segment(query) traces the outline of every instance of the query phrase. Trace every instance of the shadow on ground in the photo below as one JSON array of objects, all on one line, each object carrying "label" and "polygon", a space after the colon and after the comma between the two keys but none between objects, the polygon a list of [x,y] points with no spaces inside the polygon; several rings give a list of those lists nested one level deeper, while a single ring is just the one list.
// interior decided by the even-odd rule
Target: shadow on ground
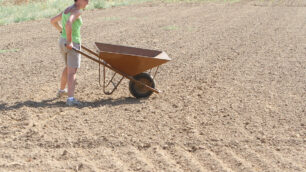
[{"label": "shadow on ground", "polygon": [[[48,108],[68,107],[64,101],[57,98],[53,98],[51,99],[43,100],[39,102],[30,100],[23,102],[17,102],[13,105],[9,105],[5,103],[0,104],[0,111],[6,111],[19,109],[23,107],[27,107],[40,108],[38,107],[47,108]],[[124,104],[139,104],[141,103],[140,99],[130,98],[132,97],[128,97],[124,98],[114,99],[109,98],[107,99],[103,99],[91,102],[85,101],[79,101],[83,104],[79,106],[74,106],[77,108],[81,109],[85,107],[96,107],[103,106],[107,105],[116,106]]]}]

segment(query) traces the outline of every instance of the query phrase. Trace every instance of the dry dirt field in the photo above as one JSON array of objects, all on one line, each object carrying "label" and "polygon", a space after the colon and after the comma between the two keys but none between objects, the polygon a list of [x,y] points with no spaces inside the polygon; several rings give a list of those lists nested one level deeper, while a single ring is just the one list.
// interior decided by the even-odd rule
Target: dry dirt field
[{"label": "dry dirt field", "polygon": [[105,95],[98,83],[98,64],[84,57],[77,78],[76,97],[84,104],[79,107],[66,107],[65,98],[55,99],[59,85],[59,78],[64,65],[58,49],[57,43],[59,35],[47,19],[0,26],[0,49],[8,51],[0,53],[0,171],[171,171],[248,171],[252,172],[273,171],[306,171],[306,48],[305,40],[306,30],[306,0],[284,0],[276,2],[243,0],[236,3],[218,3],[214,2],[194,3],[173,3],[153,2],[101,10],[85,11],[83,15],[83,45],[95,50],[94,41],[166,51],[172,60],[161,67],[156,79],[156,87],[164,92],[160,94],[154,94],[147,100],[133,98],[129,92],[127,79],[122,83],[113,95]]}]

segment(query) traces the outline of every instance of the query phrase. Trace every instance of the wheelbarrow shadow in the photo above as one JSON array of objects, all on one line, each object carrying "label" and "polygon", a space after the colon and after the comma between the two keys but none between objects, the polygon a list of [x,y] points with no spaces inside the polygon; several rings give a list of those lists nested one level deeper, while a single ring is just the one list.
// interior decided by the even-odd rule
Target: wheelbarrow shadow
[{"label": "wheelbarrow shadow", "polygon": [[[77,107],[80,107],[78,108],[89,107],[96,107],[103,106],[107,105],[116,106],[124,104],[142,104],[141,99],[138,99],[130,97],[123,97],[125,98],[114,99],[110,98],[106,99],[103,99],[91,102],[83,101],[79,101],[83,104]],[[67,106],[66,104],[65,106]]]},{"label": "wheelbarrow shadow", "polygon": [[[29,100],[24,102],[16,102],[16,103],[12,105],[8,105],[7,103],[0,103],[0,112],[3,111],[7,111],[19,109],[23,107],[42,108],[49,108],[70,107],[66,105],[65,101],[62,100],[57,98],[51,98],[53,99],[49,99],[40,101],[33,101]],[[87,107],[98,107],[108,105],[112,106],[116,106],[124,104],[140,104],[142,103],[140,99],[138,99],[130,97],[123,97],[125,98],[113,99],[111,98],[98,100],[96,101],[88,102],[90,101],[80,101],[82,105],[77,106],[73,106],[73,107],[81,109]]]}]

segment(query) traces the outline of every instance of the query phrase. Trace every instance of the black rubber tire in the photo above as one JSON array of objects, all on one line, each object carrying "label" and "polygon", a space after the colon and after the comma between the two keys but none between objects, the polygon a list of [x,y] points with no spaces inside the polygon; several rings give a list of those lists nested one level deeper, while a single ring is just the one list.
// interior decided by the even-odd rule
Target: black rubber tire
[{"label": "black rubber tire", "polygon": [[[153,92],[153,91],[150,90],[146,88],[142,85],[136,83],[130,80],[129,85],[129,89],[131,94],[136,98],[146,98],[150,97]],[[141,73],[139,74],[138,74],[133,77],[134,79],[142,82],[153,88],[155,88],[155,84],[153,79],[150,74],[146,73]]]}]

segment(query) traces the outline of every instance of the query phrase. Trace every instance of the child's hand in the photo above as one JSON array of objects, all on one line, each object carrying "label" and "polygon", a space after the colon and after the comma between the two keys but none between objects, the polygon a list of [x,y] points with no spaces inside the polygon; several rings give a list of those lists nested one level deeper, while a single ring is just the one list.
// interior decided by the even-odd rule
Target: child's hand
[{"label": "child's hand", "polygon": [[71,42],[66,44],[66,48],[70,50],[73,48],[73,43]]}]

